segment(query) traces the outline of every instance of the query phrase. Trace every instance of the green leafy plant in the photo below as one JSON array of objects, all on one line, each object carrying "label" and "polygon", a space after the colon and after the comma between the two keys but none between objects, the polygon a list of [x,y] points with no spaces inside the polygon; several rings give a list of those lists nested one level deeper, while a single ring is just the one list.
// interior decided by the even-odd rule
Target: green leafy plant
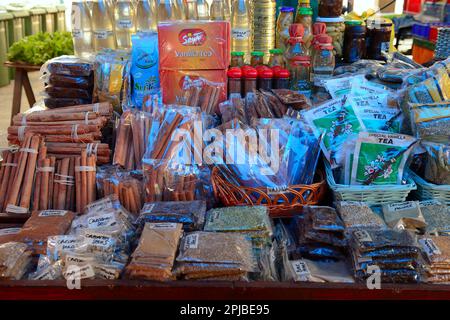
[{"label": "green leafy plant", "polygon": [[22,38],[21,40],[15,43],[9,48],[8,57],[8,61],[21,62],[36,65],[40,65],[44,63],[48,60],[63,55],[69,55],[74,54],[72,36],[70,32],[59,32],[49,33],[45,33],[40,33]]}]

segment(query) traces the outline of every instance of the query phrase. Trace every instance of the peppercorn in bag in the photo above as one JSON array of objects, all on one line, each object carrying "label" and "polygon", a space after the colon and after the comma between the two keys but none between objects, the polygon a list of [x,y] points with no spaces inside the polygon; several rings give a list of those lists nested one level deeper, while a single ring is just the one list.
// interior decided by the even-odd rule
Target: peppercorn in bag
[{"label": "peppercorn in bag", "polygon": [[374,133],[360,132],[355,149],[351,179],[351,184],[360,184],[364,185],[377,184],[401,184],[403,177],[404,169],[409,156],[417,140],[410,136],[400,134]]},{"label": "peppercorn in bag", "polygon": [[443,202],[439,200],[428,200],[426,201],[421,201],[419,204],[422,213],[427,224],[426,233],[434,235],[441,235],[446,236],[450,235],[450,208]]},{"label": "peppercorn in bag", "polygon": [[450,136],[450,102],[440,102],[442,103],[419,104],[409,104],[409,111],[412,131],[416,137],[429,141],[444,142],[448,141]]}]

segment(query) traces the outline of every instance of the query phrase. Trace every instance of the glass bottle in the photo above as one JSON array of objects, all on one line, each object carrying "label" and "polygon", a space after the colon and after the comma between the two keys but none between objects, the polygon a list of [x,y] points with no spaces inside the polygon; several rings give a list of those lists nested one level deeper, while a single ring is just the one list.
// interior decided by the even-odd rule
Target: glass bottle
[{"label": "glass bottle", "polygon": [[225,20],[225,9],[226,3],[225,5],[224,0],[213,0],[213,1],[210,8],[210,16],[211,20]]},{"label": "glass bottle", "polygon": [[111,10],[106,1],[104,0],[93,0],[92,17],[93,41],[93,46],[95,51],[99,51],[106,48],[116,49],[116,44],[115,35],[113,31],[113,25],[111,17]]},{"label": "glass bottle", "polygon": [[317,36],[316,41],[314,58],[312,62],[311,80],[316,87],[323,87],[322,82],[325,78],[326,79],[332,78],[335,66],[335,59],[334,52],[332,44],[332,38],[325,34]]},{"label": "glass bottle", "polygon": [[346,63],[353,63],[360,60],[365,56],[366,48],[366,27],[362,23],[362,21],[354,20],[350,20],[345,22],[344,44],[343,56]]},{"label": "glass bottle", "polygon": [[271,67],[279,66],[283,68],[285,67],[284,57],[283,54],[283,50],[281,49],[271,49],[270,52],[270,56],[268,66]]},{"label": "glass bottle", "polygon": [[232,7],[231,22],[231,51],[241,51],[245,52],[245,62],[249,61],[249,56],[251,49],[252,32],[251,27],[251,21],[249,11],[249,4],[247,0],[234,0]]},{"label": "glass bottle", "polygon": [[290,7],[281,7],[279,16],[277,20],[276,35],[276,48],[286,50],[286,44],[289,39],[289,29],[290,25],[294,23],[294,8]]},{"label": "glass bottle", "polygon": [[182,0],[174,0],[174,4],[177,17],[181,20],[185,20],[186,19],[186,15],[184,1]]},{"label": "glass bottle", "polygon": [[200,20],[209,20],[210,18],[209,6],[207,1],[205,0],[197,0],[197,4],[198,18]]},{"label": "glass bottle", "polygon": [[313,22],[312,15],[313,17],[313,12],[311,8],[301,7],[300,6],[298,10],[296,16],[295,23],[299,23],[303,25],[304,29],[303,42],[304,40],[305,47],[309,52],[311,45],[311,44],[313,37],[313,32],[312,28],[313,26]]},{"label": "glass bottle", "polygon": [[251,54],[251,61],[250,65],[253,67],[258,67],[256,66],[264,65],[264,52],[257,51],[253,51]]},{"label": "glass bottle", "polygon": [[288,47],[285,53],[285,57],[288,70],[291,76],[291,89],[309,96],[311,92],[310,75],[311,61],[304,47],[303,37],[304,29],[302,24],[293,24],[289,29],[290,38],[288,42]]},{"label": "glass bottle", "polygon": [[144,32],[157,31],[156,3],[155,0],[138,0],[136,11],[136,32]]},{"label": "glass bottle", "polygon": [[134,6],[130,0],[119,0],[115,3],[114,10],[115,34],[116,34],[117,48],[122,49],[131,49],[131,35],[136,32],[135,17],[135,10]]},{"label": "glass bottle", "polygon": [[231,52],[231,61],[230,66],[233,67],[240,67],[244,66],[244,57],[245,53],[243,52]]},{"label": "glass bottle", "polygon": [[157,9],[158,22],[167,21],[173,21],[180,20],[180,13],[179,13],[175,4],[174,0],[159,0],[158,11]]},{"label": "glass bottle", "polygon": [[72,1],[72,9],[71,13],[72,25],[72,31],[75,55],[81,57],[85,57],[93,52],[92,39],[92,31],[91,16],[89,8],[86,2],[82,0]]},{"label": "glass bottle", "polygon": [[195,0],[185,0],[185,16],[187,20],[198,20],[198,16],[197,1]]},{"label": "glass bottle", "polygon": [[226,21],[230,21],[231,15],[231,1],[229,0],[224,0],[224,20]]}]

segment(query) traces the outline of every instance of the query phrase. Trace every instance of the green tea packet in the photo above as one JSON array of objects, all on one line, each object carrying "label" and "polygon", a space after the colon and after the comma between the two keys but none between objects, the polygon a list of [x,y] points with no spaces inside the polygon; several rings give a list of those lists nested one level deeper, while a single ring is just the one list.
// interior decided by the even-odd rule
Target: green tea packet
[{"label": "green tea packet", "polygon": [[353,96],[348,98],[348,102],[352,105],[356,114],[361,120],[368,131],[377,132],[383,131],[384,132],[390,132],[399,133],[401,128],[402,120],[402,112],[397,107],[387,107],[388,103],[387,100],[389,95],[385,94],[371,94],[373,95],[361,96]]},{"label": "green tea packet", "polygon": [[319,140],[322,136],[321,144],[321,148],[325,156],[330,163],[333,169],[341,166],[344,158],[342,155],[346,152],[342,147],[345,141],[355,136],[360,132],[365,130],[364,125],[356,115],[351,104],[345,103],[340,99],[335,99],[327,102],[313,109],[305,110],[303,114],[305,119],[313,129],[315,135]]},{"label": "green tea packet", "polygon": [[382,95],[387,94],[390,90],[386,87],[380,84],[368,81],[364,78],[362,79],[358,78],[354,78],[352,82],[351,90],[350,92],[350,96],[355,97],[359,96],[376,95]]},{"label": "green tea packet", "polygon": [[365,75],[355,75],[357,76],[351,75],[353,76],[346,77],[326,79],[323,80],[325,87],[332,97],[334,99],[345,97],[351,93],[353,84],[365,81]]},{"label": "green tea packet", "polygon": [[377,133],[361,132],[357,140],[355,148],[353,164],[351,176],[351,184],[366,185],[377,184],[375,185],[397,184],[401,184],[403,176],[405,165],[412,150],[417,141],[414,137],[401,134]]}]

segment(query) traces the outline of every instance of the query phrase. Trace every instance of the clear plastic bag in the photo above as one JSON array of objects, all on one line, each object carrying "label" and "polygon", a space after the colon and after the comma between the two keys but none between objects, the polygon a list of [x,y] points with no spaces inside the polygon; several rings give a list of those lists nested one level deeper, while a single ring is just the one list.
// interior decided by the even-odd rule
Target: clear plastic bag
[{"label": "clear plastic bag", "polygon": [[422,213],[424,217],[427,224],[426,230],[428,234],[437,235],[450,235],[450,210],[448,206],[443,202],[439,200],[430,200],[426,201],[421,201],[419,204]]},{"label": "clear plastic bag", "polygon": [[212,115],[218,112],[219,100],[220,102],[221,94],[225,89],[225,83],[213,82],[203,78],[197,78],[193,79],[192,77],[186,76],[184,80],[183,86],[183,90],[182,95],[178,102],[180,105],[184,105],[194,107],[199,107],[203,113]]},{"label": "clear plastic bag", "polygon": [[56,74],[45,75],[42,79],[44,83],[50,85],[54,87],[61,87],[81,89],[92,91],[94,83],[92,75],[88,77],[84,77],[78,76],[78,77]]},{"label": "clear plastic bag", "polygon": [[382,218],[375,214],[372,210],[366,203],[361,202],[345,201],[335,203],[338,212],[347,230],[358,229],[364,229],[369,228],[382,229],[386,228],[386,224],[384,222]]},{"label": "clear plastic bag", "polygon": [[60,98],[79,99],[88,100],[90,104],[92,101],[92,91],[90,90],[68,87],[56,87],[52,85],[47,85],[45,88],[45,93],[51,98]]},{"label": "clear plastic bag", "polygon": [[10,242],[0,245],[0,279],[5,280],[20,280],[26,272],[27,272],[31,262],[31,251],[29,251],[26,244],[15,242]]},{"label": "clear plastic bag", "polygon": [[420,206],[418,201],[407,201],[399,203],[384,204],[382,207],[385,223],[386,221],[387,225],[394,229],[409,229],[413,231],[424,231],[426,227],[426,223],[421,211]]},{"label": "clear plastic bag", "polygon": [[413,132],[416,137],[429,141],[448,141],[450,134],[450,102],[441,102],[443,103],[421,104],[409,104],[409,111]]},{"label": "clear plastic bag", "polygon": [[426,149],[426,159],[424,177],[429,182],[439,185],[446,185],[450,184],[450,146],[445,144],[441,144],[430,142],[422,142],[422,146]]},{"label": "clear plastic bag", "polygon": [[77,77],[82,76],[86,77],[91,75],[93,71],[93,64],[91,61],[73,56],[59,56],[61,57],[54,58],[46,62],[41,68],[41,73],[46,74],[48,73],[53,74],[64,75]]}]

